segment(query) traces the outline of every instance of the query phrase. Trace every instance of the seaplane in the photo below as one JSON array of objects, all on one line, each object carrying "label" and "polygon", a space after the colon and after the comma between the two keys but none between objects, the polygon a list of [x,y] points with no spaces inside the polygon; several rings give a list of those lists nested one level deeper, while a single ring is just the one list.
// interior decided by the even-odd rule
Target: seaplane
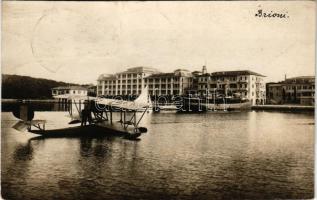
[{"label": "seaplane", "polygon": [[63,128],[47,129],[45,126],[47,120],[34,120],[34,111],[28,103],[21,103],[18,110],[13,111],[13,115],[20,120],[12,127],[15,129],[21,131],[27,131],[31,133],[37,134],[43,137],[64,137],[106,135],[114,135],[129,139],[137,139],[142,134],[147,132],[147,127],[140,127],[140,123],[146,113],[149,109],[151,105],[149,98],[148,88],[146,86],[139,97],[133,101],[126,101],[118,98],[114,99],[82,96],[67,94],[57,95],[53,98],[64,99],[70,104],[68,112],[69,122],[65,124]]}]

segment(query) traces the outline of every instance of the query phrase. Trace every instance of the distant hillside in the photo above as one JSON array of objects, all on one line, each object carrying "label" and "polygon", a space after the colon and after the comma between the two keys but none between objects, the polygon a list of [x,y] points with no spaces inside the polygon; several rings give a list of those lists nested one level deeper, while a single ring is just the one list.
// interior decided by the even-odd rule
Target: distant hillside
[{"label": "distant hillside", "polygon": [[51,93],[51,88],[59,86],[75,85],[79,85],[77,84],[67,83],[63,82],[59,82],[52,80],[38,78],[34,78],[27,76],[11,75],[7,75],[3,74],[2,77],[2,98],[5,99],[43,99],[52,98]]}]

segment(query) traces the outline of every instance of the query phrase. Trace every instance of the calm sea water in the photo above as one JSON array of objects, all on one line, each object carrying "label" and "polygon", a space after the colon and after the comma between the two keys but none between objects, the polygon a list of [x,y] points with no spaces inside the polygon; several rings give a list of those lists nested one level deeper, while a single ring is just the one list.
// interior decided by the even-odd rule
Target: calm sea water
[{"label": "calm sea water", "polygon": [[[259,112],[251,111],[247,112],[220,114],[177,114],[173,113],[147,114],[142,124],[148,128],[148,133],[142,135],[140,141],[131,141],[113,137],[95,138],[67,138],[37,139],[35,135],[18,132],[11,128],[16,121],[12,114],[8,112],[2,113],[2,154],[1,187],[2,197],[6,199],[184,199],[224,199],[313,198],[314,126],[314,114],[299,113]],[[49,120],[48,124],[53,127],[58,124],[67,122],[66,113],[62,112],[39,112],[36,117],[45,117]]]}]

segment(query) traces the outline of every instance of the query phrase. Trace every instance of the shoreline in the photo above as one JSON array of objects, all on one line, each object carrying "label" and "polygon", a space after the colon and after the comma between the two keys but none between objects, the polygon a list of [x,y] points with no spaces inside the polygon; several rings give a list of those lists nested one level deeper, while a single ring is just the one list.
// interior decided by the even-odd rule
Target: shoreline
[{"label": "shoreline", "polygon": [[285,111],[312,111],[312,113],[315,109],[315,107],[313,106],[300,105],[296,105],[292,104],[293,105],[255,105],[250,108],[253,110],[268,110]]},{"label": "shoreline", "polygon": [[18,103],[19,101],[32,102],[44,102],[48,103],[59,102],[58,99],[1,99],[1,103]]},{"label": "shoreline", "polygon": [[[286,105],[280,104],[282,105],[253,105],[250,110],[266,110],[285,111],[295,111],[293,112],[300,111],[308,111],[312,112],[316,109],[315,108],[314,106],[302,105],[290,104]],[[23,101],[31,103],[62,103],[57,99],[25,99],[27,100],[23,100]],[[17,103],[21,100],[19,99],[1,99],[1,103]]]}]

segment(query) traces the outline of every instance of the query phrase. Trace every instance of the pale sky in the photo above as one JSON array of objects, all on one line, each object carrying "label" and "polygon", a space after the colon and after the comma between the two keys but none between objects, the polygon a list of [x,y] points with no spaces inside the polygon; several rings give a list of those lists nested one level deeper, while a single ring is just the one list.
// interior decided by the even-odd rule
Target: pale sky
[{"label": "pale sky", "polygon": [[[251,70],[267,76],[266,81],[279,81],[284,79],[284,73],[289,77],[315,74],[315,1],[269,1],[261,2],[257,1],[201,2],[56,2],[4,1],[2,16],[2,73],[24,75],[76,83],[95,83],[98,76],[103,73],[115,73],[125,70],[129,67],[148,66],[157,68],[164,72],[170,72],[178,68],[183,68],[191,71],[200,70],[206,63],[208,72],[227,70]],[[254,17],[259,8],[267,12],[287,13],[289,17],[285,19],[275,18],[262,18]]]}]

